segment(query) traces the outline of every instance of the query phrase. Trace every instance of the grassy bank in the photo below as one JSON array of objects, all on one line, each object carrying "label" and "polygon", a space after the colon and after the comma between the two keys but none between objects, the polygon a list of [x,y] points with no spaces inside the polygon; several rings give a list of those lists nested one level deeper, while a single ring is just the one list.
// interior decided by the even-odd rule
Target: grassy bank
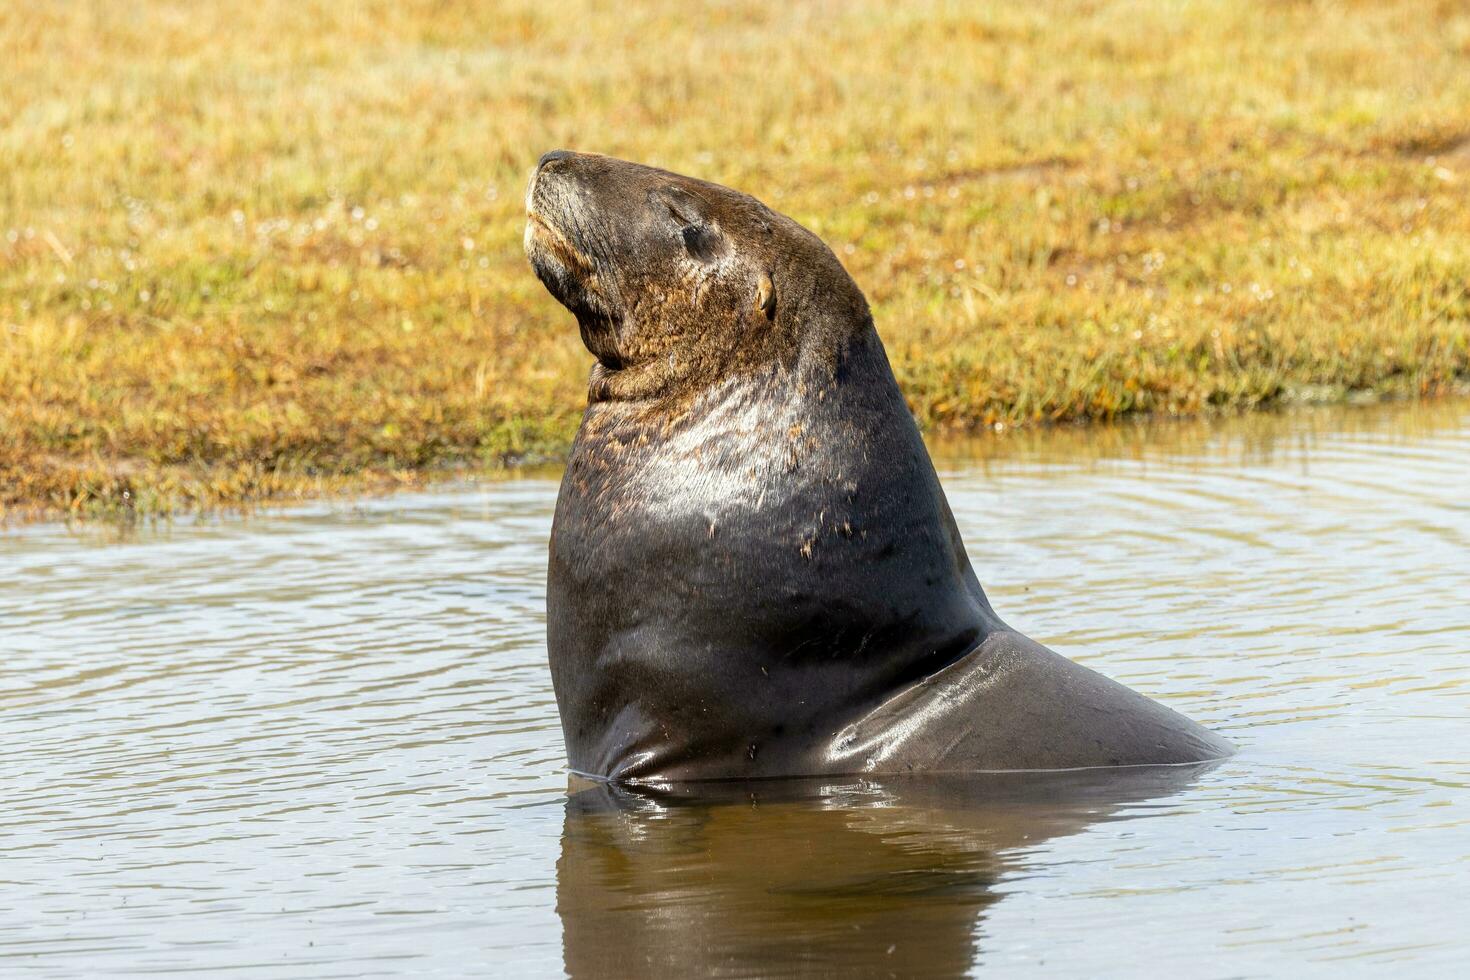
[{"label": "grassy bank", "polygon": [[746,188],[824,235],[864,287],[916,415],[927,425],[970,426],[1249,406],[1300,393],[1322,398],[1355,390],[1430,393],[1470,373],[1470,14],[1462,2],[647,4],[408,2],[41,2],[0,7],[0,514],[197,506],[415,478],[430,470],[556,453],[575,429],[589,360],[569,319],[529,274],[520,247],[523,180],[540,151],[562,145],[644,160]]}]

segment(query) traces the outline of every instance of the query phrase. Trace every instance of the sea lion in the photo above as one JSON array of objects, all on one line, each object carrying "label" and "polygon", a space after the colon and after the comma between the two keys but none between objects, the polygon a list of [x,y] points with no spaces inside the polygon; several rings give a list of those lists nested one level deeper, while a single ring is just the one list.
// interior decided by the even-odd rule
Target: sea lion
[{"label": "sea lion", "polygon": [[745,193],[612,157],[557,150],[542,156],[527,190],[526,251],[538,278],[575,316],[593,364],[587,406],[561,485],[550,543],[547,601],[549,659],[571,770],[597,779],[658,782],[832,774],[1050,769],[1200,762],[1229,754],[1230,744],[1177,713],[1057,654],[1006,626],[994,613],[976,577],[923,442],[893,376],[864,295],[818,237]]}]

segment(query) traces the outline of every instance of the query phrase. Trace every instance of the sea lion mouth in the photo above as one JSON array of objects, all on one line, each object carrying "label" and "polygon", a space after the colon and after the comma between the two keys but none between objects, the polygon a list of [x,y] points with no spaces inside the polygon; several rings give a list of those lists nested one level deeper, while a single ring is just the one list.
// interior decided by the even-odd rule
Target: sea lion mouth
[{"label": "sea lion mouth", "polygon": [[528,257],[537,276],[556,300],[573,313],[577,320],[584,345],[597,357],[601,366],[611,374],[625,365],[617,348],[617,325],[620,318],[614,314],[615,306],[599,287],[597,271],[592,259],[580,250],[561,230],[534,211],[528,211],[524,244]]},{"label": "sea lion mouth", "polygon": [[537,276],[556,300],[574,314],[583,328],[584,333],[602,333],[601,329],[593,329],[591,325],[617,319],[614,315],[615,305],[602,290],[595,261],[551,220],[534,210],[528,210],[524,243],[525,251]]},{"label": "sea lion mouth", "polygon": [[[581,289],[595,291],[596,264],[592,257],[563,226],[567,223],[567,209],[572,203],[564,187],[553,180],[549,186],[539,166],[526,187],[525,206],[527,222],[524,238],[525,250],[538,274],[548,286],[552,286],[548,273],[564,286],[567,279],[573,279]],[[559,300],[566,301],[556,290],[552,290]],[[549,267],[557,264],[560,269]]]},{"label": "sea lion mouth", "polygon": [[591,258],[575,245],[566,234],[535,211],[528,211],[525,238],[525,247],[534,264],[538,252],[547,251],[566,268],[585,280],[593,275],[595,268]]}]

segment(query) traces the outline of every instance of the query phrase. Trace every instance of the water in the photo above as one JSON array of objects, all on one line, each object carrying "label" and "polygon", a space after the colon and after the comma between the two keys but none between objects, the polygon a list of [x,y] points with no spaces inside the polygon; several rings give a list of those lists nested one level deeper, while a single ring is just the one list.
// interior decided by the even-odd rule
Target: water
[{"label": "water", "polygon": [[534,479],[128,532],[41,525],[0,534],[0,974],[34,976],[191,972],[246,976],[504,975],[948,976],[960,973],[1231,976],[1392,971],[1450,975],[1470,951],[1470,449],[1470,404],[1450,402],[1251,417],[1232,421],[1032,433],[935,446],[935,457],[961,527],[990,550],[971,555],[998,611],[1018,628],[1224,732],[1242,751],[1217,767],[973,782],[831,780],[730,788],[718,800],[568,791],[544,656],[542,578],[555,479]]}]

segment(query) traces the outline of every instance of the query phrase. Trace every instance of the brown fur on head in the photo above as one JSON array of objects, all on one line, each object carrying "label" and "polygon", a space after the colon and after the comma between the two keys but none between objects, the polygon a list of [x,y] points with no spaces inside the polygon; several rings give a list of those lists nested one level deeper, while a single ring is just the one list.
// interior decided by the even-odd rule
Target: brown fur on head
[{"label": "brown fur on head", "polygon": [[694,392],[734,372],[776,362],[791,365],[810,355],[829,362],[848,337],[871,322],[865,300],[834,255],[815,235],[746,194],[715,184],[600,155],[554,151],[543,156],[527,190],[526,251],[536,273],[554,297],[576,315],[584,343],[597,358],[589,388],[592,401],[657,399]]}]

